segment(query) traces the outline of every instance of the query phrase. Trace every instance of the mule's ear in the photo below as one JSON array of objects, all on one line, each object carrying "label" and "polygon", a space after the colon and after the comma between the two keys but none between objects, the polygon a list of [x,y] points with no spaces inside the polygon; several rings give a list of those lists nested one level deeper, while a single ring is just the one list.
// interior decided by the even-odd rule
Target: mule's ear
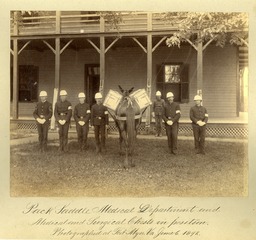
[{"label": "mule's ear", "polygon": [[133,91],[134,87],[133,87],[127,92],[131,93]]},{"label": "mule's ear", "polygon": [[122,93],[124,92],[124,91],[120,85],[118,85],[119,88]]}]

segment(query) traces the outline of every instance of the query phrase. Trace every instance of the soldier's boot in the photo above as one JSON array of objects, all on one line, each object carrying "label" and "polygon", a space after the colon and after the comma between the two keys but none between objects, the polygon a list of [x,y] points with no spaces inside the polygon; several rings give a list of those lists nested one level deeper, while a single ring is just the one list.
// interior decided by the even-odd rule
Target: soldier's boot
[{"label": "soldier's boot", "polygon": [[82,142],[79,142],[79,151],[82,152],[83,151],[83,147]]},{"label": "soldier's boot", "polygon": [[62,141],[60,141],[59,149],[58,150],[59,152],[63,152],[64,150],[64,145]]},{"label": "soldier's boot", "polygon": [[96,153],[99,153],[100,151],[100,147],[97,143],[96,145]]},{"label": "soldier's boot", "polygon": [[39,149],[38,147],[39,152],[43,152],[43,142],[40,142],[39,145]]},{"label": "soldier's boot", "polygon": [[67,143],[64,147],[63,145],[63,150],[64,152],[68,152],[69,151]]},{"label": "soldier's boot", "polygon": [[101,144],[101,151],[102,153],[106,153],[106,148],[105,144]]},{"label": "soldier's boot", "polygon": [[46,152],[47,150],[47,144],[43,144],[42,148],[42,152]]},{"label": "soldier's boot", "polygon": [[87,150],[87,142],[83,142],[82,146],[82,150],[85,151]]},{"label": "soldier's boot", "polygon": [[201,146],[201,154],[205,155],[205,153],[204,146]]}]

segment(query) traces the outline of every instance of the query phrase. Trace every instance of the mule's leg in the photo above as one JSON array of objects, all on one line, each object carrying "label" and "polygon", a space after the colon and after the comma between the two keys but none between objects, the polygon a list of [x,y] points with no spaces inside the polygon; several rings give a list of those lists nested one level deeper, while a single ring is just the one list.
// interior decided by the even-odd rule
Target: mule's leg
[{"label": "mule's leg", "polygon": [[120,144],[120,152],[122,149],[122,144],[124,141],[125,145],[125,153],[124,168],[127,168],[128,166],[128,144],[125,128],[125,122],[123,121],[119,121],[119,128],[120,140],[119,138]]},{"label": "mule's leg", "polygon": [[126,132],[124,129],[123,131],[121,131],[122,140],[124,141],[125,145],[125,157],[124,164],[124,168],[128,168],[128,149],[129,151],[128,147],[128,143],[127,139]]}]

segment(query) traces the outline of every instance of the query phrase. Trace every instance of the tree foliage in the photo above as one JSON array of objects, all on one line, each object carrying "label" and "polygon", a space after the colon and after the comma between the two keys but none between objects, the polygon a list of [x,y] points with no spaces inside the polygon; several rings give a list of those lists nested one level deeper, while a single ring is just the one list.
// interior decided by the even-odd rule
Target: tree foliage
[{"label": "tree foliage", "polygon": [[165,13],[160,13],[158,17],[166,23],[171,25],[177,29],[172,35],[171,37],[167,38],[166,43],[169,46],[180,46],[181,42],[184,41],[191,40],[196,46],[198,42],[206,42],[214,40],[217,46],[223,47],[228,41],[232,44],[242,45],[244,42],[244,40],[248,38],[248,15],[245,13],[238,13],[234,12],[230,13],[220,12],[211,12],[213,13],[205,12],[169,12]]}]

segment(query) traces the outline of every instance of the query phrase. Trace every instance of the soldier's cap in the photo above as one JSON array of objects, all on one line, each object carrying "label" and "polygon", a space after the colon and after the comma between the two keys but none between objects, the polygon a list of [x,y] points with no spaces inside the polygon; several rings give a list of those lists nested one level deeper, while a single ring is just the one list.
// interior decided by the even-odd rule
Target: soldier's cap
[{"label": "soldier's cap", "polygon": [[195,101],[202,101],[202,97],[199,95],[195,95],[194,100]]},{"label": "soldier's cap", "polygon": [[47,97],[47,92],[45,91],[41,91],[39,95],[39,97]]},{"label": "soldier's cap", "polygon": [[174,97],[173,93],[172,92],[168,92],[166,95],[166,98]]},{"label": "soldier's cap", "polygon": [[82,92],[78,94],[78,98],[85,98],[85,94]]},{"label": "soldier's cap", "polygon": [[102,98],[102,94],[99,92],[95,94],[95,99],[101,99]]},{"label": "soldier's cap", "polygon": [[59,95],[62,96],[67,96],[67,92],[65,90],[61,90]]},{"label": "soldier's cap", "polygon": [[156,96],[161,96],[161,92],[159,91],[157,91],[156,94]]}]

